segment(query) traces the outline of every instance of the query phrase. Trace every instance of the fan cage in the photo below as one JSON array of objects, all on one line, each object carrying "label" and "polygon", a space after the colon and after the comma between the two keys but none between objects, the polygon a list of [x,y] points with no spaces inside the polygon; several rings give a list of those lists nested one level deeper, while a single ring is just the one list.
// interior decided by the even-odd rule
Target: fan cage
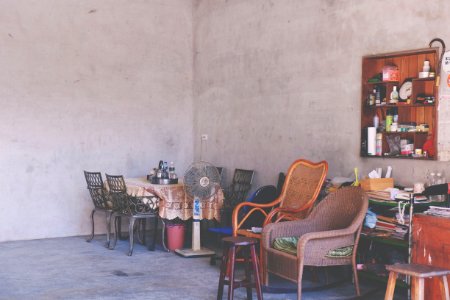
[{"label": "fan cage", "polygon": [[201,162],[196,162],[190,165],[185,174],[184,177],[185,190],[187,194],[193,197],[201,200],[205,200],[209,198],[217,192],[220,187],[220,175],[218,170],[215,166],[211,164],[206,162],[200,161]]}]

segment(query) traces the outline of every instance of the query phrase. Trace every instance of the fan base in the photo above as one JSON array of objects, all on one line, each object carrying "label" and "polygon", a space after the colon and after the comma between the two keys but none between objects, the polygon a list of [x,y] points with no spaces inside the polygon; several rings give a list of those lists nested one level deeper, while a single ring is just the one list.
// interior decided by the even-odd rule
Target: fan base
[{"label": "fan base", "polygon": [[203,248],[199,250],[187,249],[177,249],[176,248],[175,253],[184,257],[199,257],[214,256],[215,254],[215,252],[206,248]]}]

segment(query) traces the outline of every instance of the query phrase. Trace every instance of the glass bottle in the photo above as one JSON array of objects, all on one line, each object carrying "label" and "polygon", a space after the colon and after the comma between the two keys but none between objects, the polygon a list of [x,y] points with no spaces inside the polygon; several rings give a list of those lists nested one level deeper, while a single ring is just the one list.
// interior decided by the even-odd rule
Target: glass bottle
[{"label": "glass bottle", "polygon": [[375,101],[376,105],[381,105],[381,92],[379,87],[377,86],[374,90],[375,97]]},{"label": "glass bottle", "polygon": [[397,86],[393,86],[393,89],[390,95],[390,103],[394,104],[398,103],[399,95],[399,94],[397,90]]},{"label": "glass bottle", "polygon": [[174,162],[170,162],[169,171],[169,179],[177,179],[177,174],[176,176]]}]

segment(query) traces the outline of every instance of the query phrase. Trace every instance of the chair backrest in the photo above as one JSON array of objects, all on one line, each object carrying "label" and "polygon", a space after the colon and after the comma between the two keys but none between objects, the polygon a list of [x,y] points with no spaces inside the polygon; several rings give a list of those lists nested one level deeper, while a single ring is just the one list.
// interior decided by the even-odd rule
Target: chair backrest
[{"label": "chair backrest", "polygon": [[105,173],[110,192],[113,193],[126,193],[126,186],[125,181],[123,175],[110,175],[106,174]]},{"label": "chair backrest", "polygon": [[84,173],[88,189],[95,208],[100,209],[113,209],[113,203],[109,199],[103,183],[102,177],[100,172],[92,172],[84,171]]},{"label": "chair backrest", "polygon": [[254,175],[254,170],[235,169],[231,185],[230,186],[228,195],[226,195],[230,198],[226,200],[231,202],[229,204],[233,207],[242,202],[246,200],[247,195],[251,187]]},{"label": "chair backrest", "polygon": [[280,207],[294,209],[304,208],[309,208],[303,212],[299,213],[297,217],[304,217],[310,213],[314,203],[318,196],[323,183],[326,177],[328,169],[328,165],[326,161],[322,161],[318,163],[314,163],[307,160],[300,159],[294,162],[290,167],[287,173],[281,193],[280,198]]},{"label": "chair backrest", "polygon": [[358,187],[344,187],[330,194],[315,207],[307,219],[316,224],[321,231],[342,229],[350,227],[356,232],[361,225],[365,217],[368,206],[368,200],[366,195],[362,189]]},{"label": "chair backrest", "polygon": [[123,175],[113,175],[105,174],[109,188],[109,192],[113,201],[114,205],[116,211],[119,211],[123,213],[130,213],[130,205],[125,182]]},{"label": "chair backrest", "polygon": [[87,187],[90,188],[103,188],[104,186],[102,176],[100,172],[92,172],[84,171],[85,178],[87,183]]}]

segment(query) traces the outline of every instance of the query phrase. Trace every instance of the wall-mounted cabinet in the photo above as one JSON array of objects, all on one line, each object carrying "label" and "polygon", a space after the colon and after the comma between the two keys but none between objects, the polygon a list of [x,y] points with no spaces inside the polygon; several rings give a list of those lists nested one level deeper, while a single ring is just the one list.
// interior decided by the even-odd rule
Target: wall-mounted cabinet
[{"label": "wall-mounted cabinet", "polygon": [[361,129],[361,157],[375,157],[421,159],[437,159],[437,153],[437,114],[438,88],[435,80],[439,53],[439,48],[427,48],[421,49],[376,55],[364,56],[362,62]]}]

